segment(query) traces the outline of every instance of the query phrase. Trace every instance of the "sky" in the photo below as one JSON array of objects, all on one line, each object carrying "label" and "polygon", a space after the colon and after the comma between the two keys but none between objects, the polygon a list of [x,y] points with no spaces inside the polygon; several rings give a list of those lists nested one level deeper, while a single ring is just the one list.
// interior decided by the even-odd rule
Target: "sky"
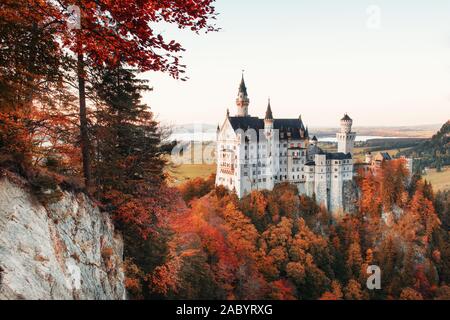
[{"label": "sky", "polygon": [[250,100],[249,113],[253,116],[263,117],[270,96],[274,118],[297,118],[300,114],[306,124],[312,126],[337,126],[344,113],[348,113],[354,120],[354,126],[394,126],[445,123],[450,117],[450,0],[393,0],[276,0],[216,0],[215,8],[219,14],[215,23],[222,31],[198,35],[189,31],[178,30],[169,25],[158,25],[163,36],[179,41],[187,51],[183,53],[182,63],[187,65],[188,82],[176,80],[163,73],[146,73],[142,76],[149,80],[154,90],[144,94],[144,100],[164,124],[206,123],[211,124],[222,123],[228,107],[232,115],[236,113],[235,101],[243,69]]}]

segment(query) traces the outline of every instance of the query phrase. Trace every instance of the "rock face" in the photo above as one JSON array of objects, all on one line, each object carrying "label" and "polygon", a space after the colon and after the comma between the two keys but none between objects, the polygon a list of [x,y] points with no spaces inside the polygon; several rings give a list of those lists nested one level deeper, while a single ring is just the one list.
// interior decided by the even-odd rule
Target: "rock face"
[{"label": "rock face", "polygon": [[345,181],[343,185],[343,206],[345,211],[349,213],[355,213],[357,210],[357,204],[359,197],[359,191],[357,183],[353,180],[349,181]]},{"label": "rock face", "polygon": [[116,233],[108,215],[99,211],[85,195],[65,192],[61,200],[54,204],[44,207],[23,187],[15,179],[0,177],[0,299],[125,299],[124,275],[121,269],[123,249],[122,237]]}]

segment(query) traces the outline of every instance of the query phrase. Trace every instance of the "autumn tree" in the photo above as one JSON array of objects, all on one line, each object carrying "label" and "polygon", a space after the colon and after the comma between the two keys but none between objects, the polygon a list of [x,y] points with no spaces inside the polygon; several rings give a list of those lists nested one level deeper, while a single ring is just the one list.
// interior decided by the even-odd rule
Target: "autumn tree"
[{"label": "autumn tree", "polygon": [[35,136],[37,129],[42,128],[41,122],[47,120],[37,109],[37,105],[44,106],[50,101],[48,97],[62,87],[61,82],[64,62],[62,53],[54,36],[54,30],[41,15],[30,8],[28,1],[22,2],[7,0],[0,4],[0,134],[0,162],[11,167],[20,167],[25,174],[24,166],[29,168],[32,164],[32,157],[36,145]]},{"label": "autumn tree", "polygon": [[199,177],[187,181],[180,185],[179,189],[185,202],[188,204],[195,198],[200,198],[204,196],[213,190],[215,186],[215,175],[213,174],[206,179],[203,179]]},{"label": "autumn tree", "polygon": [[[173,40],[167,40],[160,34],[154,30],[154,25],[160,22],[171,23],[182,29],[186,28],[195,32],[215,30],[214,26],[210,24],[210,20],[214,18],[215,13],[212,4],[213,0],[165,2],[151,0],[139,1],[123,1],[118,5],[112,2],[93,0],[77,0],[45,1],[28,0],[24,3],[10,0],[2,2],[2,12],[6,12],[5,16],[30,21],[30,27],[34,28],[37,22],[52,28],[50,39],[56,39],[53,43],[57,49],[65,48],[71,51],[77,62],[73,69],[76,75],[79,95],[79,113],[81,144],[84,174],[87,188],[90,186],[91,178],[91,143],[89,135],[89,118],[86,88],[89,67],[99,67],[105,64],[111,66],[123,63],[136,67],[141,71],[162,71],[170,73],[173,77],[179,77],[184,71],[184,67],[180,62],[179,53],[184,50],[181,45]],[[26,42],[31,49],[30,56],[34,58],[33,50],[39,51],[36,45],[40,39],[33,37],[31,42]],[[79,25],[74,26],[67,23],[72,18],[79,19]],[[81,14],[74,17],[73,12]]]},{"label": "autumn tree", "polygon": [[406,288],[404,289],[403,289],[400,295],[400,300],[423,300],[423,298],[421,294],[415,290],[411,288]]},{"label": "autumn tree", "polygon": [[334,280],[331,285],[332,289],[331,291],[328,291],[323,294],[320,299],[321,300],[341,300],[343,299],[343,295],[341,286],[339,282],[335,280]]}]

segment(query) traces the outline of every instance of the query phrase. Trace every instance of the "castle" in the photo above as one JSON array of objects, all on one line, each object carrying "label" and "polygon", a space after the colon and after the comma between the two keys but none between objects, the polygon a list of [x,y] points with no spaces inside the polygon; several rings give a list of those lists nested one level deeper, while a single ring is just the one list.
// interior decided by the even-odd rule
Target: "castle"
[{"label": "castle", "polygon": [[264,119],[250,116],[248,108],[250,103],[244,78],[242,77],[236,101],[237,109],[237,116],[231,116],[228,110],[225,121],[217,129],[217,166],[216,185],[220,185],[234,191],[241,198],[254,190],[272,190],[276,184],[286,182],[297,186],[299,193],[314,196],[319,204],[325,206],[330,212],[339,212],[346,209],[345,190],[353,182],[353,149],[356,133],[352,131],[353,120],[346,114],[341,120],[341,129],[336,135],[338,143],[338,152],[333,153],[325,152],[317,146],[317,137],[310,138],[308,128],[304,124],[300,115],[297,119],[277,119],[273,117],[271,105],[269,100]]}]

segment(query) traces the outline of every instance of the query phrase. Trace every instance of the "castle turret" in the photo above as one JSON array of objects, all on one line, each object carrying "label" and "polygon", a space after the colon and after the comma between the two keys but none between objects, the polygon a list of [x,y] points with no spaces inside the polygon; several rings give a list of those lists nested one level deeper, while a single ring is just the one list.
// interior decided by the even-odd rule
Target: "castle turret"
[{"label": "castle turret", "polygon": [[350,133],[352,128],[353,120],[347,115],[349,114],[345,114],[343,118],[341,120],[341,132],[344,133]]},{"label": "castle turret", "polygon": [[345,114],[343,118],[341,120],[341,127],[340,132],[337,133],[336,138],[337,136],[338,146],[338,152],[341,152],[347,154],[349,153],[353,155],[353,151],[354,143],[356,137],[356,133],[351,131],[352,129],[353,120],[347,115],[349,114]]},{"label": "castle turret", "polygon": [[264,122],[265,128],[267,130],[272,130],[273,128],[273,123],[274,121],[272,112],[271,108],[270,99],[268,101],[268,105],[266,111]]},{"label": "castle turret", "polygon": [[250,101],[248,97],[247,90],[244,79],[243,74],[242,76],[241,82],[240,84],[238,94],[236,101],[237,109],[237,116],[240,117],[247,117],[248,115],[248,108]]}]

